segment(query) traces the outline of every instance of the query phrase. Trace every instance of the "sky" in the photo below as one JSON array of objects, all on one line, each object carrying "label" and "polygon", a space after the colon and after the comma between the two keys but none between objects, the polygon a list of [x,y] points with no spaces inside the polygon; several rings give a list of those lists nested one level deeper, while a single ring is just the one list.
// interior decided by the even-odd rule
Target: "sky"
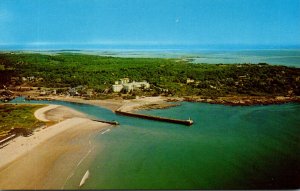
[{"label": "sky", "polygon": [[255,46],[259,45],[272,46],[300,46],[300,0],[0,0],[0,47],[11,46],[34,47],[62,47],[69,48],[101,46],[107,47],[120,46],[137,46],[162,47],[183,46],[187,47],[224,46]]}]

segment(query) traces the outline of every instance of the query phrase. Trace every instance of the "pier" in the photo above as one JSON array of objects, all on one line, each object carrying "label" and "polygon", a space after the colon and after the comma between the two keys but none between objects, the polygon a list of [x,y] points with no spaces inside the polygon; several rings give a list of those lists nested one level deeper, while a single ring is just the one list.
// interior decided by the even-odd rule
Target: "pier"
[{"label": "pier", "polygon": [[93,121],[104,123],[110,124],[113,125],[119,125],[119,122],[115,121],[109,121],[94,119],[90,119]]},{"label": "pier", "polygon": [[169,118],[155,116],[140,114],[128,112],[124,112],[119,110],[116,110],[115,113],[121,115],[127,116],[140,118],[152,120],[167,122],[172,123],[181,124],[185,125],[190,126],[193,124],[193,120],[190,119],[186,120],[173,119]]}]

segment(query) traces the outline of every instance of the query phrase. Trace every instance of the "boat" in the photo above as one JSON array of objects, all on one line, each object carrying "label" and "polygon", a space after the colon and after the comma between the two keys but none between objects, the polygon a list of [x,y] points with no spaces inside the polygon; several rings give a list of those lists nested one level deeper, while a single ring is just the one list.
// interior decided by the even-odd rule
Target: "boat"
[{"label": "boat", "polygon": [[79,185],[79,187],[82,187],[85,183],[88,178],[89,178],[89,173],[90,175],[89,170],[87,170],[82,179]]}]

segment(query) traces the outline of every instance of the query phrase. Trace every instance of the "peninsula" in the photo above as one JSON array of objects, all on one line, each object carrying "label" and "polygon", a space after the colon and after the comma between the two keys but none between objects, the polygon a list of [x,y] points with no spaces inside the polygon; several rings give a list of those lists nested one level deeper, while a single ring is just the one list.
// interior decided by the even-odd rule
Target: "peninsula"
[{"label": "peninsula", "polygon": [[[290,102],[299,102],[300,88],[300,68],[270,65],[265,63],[255,64],[244,63],[232,64],[194,64],[185,59],[149,58],[124,58],[81,54],[64,52],[60,53],[46,54],[14,52],[0,53],[0,97],[3,101],[12,99],[17,96],[25,96],[29,99],[64,99],[73,98],[83,100],[98,100],[115,103],[122,100],[132,100],[137,98],[162,96],[167,100],[181,100],[233,105],[276,104]],[[116,110],[121,104],[117,104],[112,110]]]}]

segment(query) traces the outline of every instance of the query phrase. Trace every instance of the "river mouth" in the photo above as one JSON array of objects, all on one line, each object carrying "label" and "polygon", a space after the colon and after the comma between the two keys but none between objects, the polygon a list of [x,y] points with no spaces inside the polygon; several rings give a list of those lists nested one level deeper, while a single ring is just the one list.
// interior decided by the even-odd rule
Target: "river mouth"
[{"label": "river mouth", "polygon": [[[183,102],[180,106],[161,110],[139,111],[140,113],[182,119],[190,117],[195,121],[194,125],[189,127],[173,124],[119,116],[108,110],[89,105],[52,101],[32,101],[28,103],[52,103],[64,105],[80,111],[97,118],[107,120],[118,120],[121,125],[102,135],[95,137],[94,144],[101,147],[95,154],[94,159],[89,163],[90,177],[82,188],[91,189],[292,189],[299,188],[300,168],[300,147],[299,143],[300,125],[298,117],[300,113],[300,105],[292,103],[280,105],[240,107],[234,107],[201,103],[191,103]],[[73,189],[72,184],[69,181],[67,188]],[[78,171],[78,176],[83,173]]]}]

